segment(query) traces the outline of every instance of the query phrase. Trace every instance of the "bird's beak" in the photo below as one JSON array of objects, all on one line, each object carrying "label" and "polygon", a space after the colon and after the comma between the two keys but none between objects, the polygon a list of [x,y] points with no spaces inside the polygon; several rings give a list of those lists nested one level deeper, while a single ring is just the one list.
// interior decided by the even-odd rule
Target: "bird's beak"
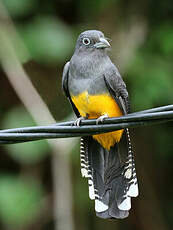
[{"label": "bird's beak", "polygon": [[104,38],[100,38],[99,41],[100,42],[97,42],[94,46],[94,47],[99,48],[106,48],[110,47],[110,43]]}]

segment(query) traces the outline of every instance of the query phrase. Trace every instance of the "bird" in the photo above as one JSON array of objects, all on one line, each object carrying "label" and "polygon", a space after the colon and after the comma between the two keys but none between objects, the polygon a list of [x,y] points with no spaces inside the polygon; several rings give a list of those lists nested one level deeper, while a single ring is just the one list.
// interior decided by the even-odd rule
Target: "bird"
[{"label": "bird", "polygon": [[[117,68],[112,62],[109,56],[108,52],[111,46],[109,40],[104,36],[103,32],[96,30],[88,30],[83,32],[78,36],[74,52],[69,62],[66,63],[63,70],[62,83],[62,87],[77,117],[73,125],[80,126],[83,119],[96,119],[96,124],[103,123],[106,118],[111,117],[117,117],[125,115],[130,112],[130,105],[129,98],[126,86]],[[122,219],[128,217],[131,206],[131,197],[138,197],[138,183],[136,173],[134,158],[130,137],[129,129],[125,128],[111,132],[82,137],[81,136],[80,153],[81,173],[83,177],[88,178],[89,194],[90,199],[95,201],[95,206],[96,216],[105,219]],[[120,147],[123,139],[123,148]]]}]

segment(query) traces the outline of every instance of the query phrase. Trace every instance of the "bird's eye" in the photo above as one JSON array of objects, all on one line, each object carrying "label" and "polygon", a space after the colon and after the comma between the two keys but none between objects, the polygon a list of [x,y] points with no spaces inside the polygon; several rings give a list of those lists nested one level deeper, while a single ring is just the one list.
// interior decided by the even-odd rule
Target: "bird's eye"
[{"label": "bird's eye", "polygon": [[82,41],[84,45],[89,45],[90,43],[90,39],[88,38],[83,38],[83,40]]}]

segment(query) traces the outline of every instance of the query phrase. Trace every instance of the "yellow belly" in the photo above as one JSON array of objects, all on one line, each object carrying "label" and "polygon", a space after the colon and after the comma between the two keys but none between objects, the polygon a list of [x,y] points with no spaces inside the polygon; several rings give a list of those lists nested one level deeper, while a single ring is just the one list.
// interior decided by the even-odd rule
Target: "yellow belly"
[{"label": "yellow belly", "polygon": [[[108,94],[93,95],[89,95],[87,91],[84,92],[76,96],[72,96],[72,100],[75,105],[77,108],[81,116],[88,116],[89,119],[96,119],[101,116],[106,114],[110,117],[117,117],[123,115],[122,112],[114,99]],[[93,138],[97,140],[103,147],[109,150],[111,146],[113,146],[115,143],[120,141],[123,132],[123,128],[122,130],[120,130],[103,134],[101,134],[93,135]]]}]

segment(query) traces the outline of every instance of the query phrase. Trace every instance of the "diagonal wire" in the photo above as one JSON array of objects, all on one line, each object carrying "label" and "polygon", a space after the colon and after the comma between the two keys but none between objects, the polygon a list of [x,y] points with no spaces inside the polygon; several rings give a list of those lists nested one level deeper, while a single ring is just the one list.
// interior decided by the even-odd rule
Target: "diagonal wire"
[{"label": "diagonal wire", "polygon": [[162,123],[168,122],[173,120],[173,105],[167,105],[169,106],[164,106],[129,114],[125,116],[113,118],[108,118],[103,121],[103,123],[96,125],[96,119],[83,120],[80,127],[73,125],[75,121],[64,122],[58,123],[51,125],[47,126],[43,126],[27,127],[12,129],[0,130],[0,144],[11,144],[30,141],[34,141],[44,139],[60,138],[75,137],[92,135],[102,133],[109,132],[125,128],[133,128],[141,126],[149,126],[157,124]]},{"label": "diagonal wire", "polygon": [[[108,118],[104,120],[102,125],[98,125],[96,126],[96,121],[95,119],[83,120],[81,122],[81,126],[77,127],[73,126],[74,122],[74,121],[65,122],[57,123],[52,125],[46,126],[28,127],[22,128],[8,129],[4,130],[0,130],[0,133],[13,133],[20,132],[18,133],[29,132],[43,132],[47,131],[52,132],[56,131],[65,132],[69,132],[75,130],[74,132],[85,130],[87,130],[87,128],[82,126],[86,126],[92,125],[92,128],[96,127],[100,130],[103,124],[105,128],[107,123],[108,124],[119,124],[119,125],[113,127],[116,128],[123,128],[121,123],[126,123],[128,122],[134,125],[138,125],[137,121],[138,122],[140,127],[140,122],[141,120],[144,124],[147,124],[147,121],[151,121],[156,122],[153,120],[158,120],[169,119],[173,118],[173,106],[170,107],[172,107],[172,111],[167,111],[157,112],[157,109],[160,111],[162,107],[155,108],[150,110],[146,110],[134,113],[129,114],[125,116],[110,118]],[[156,112],[152,112],[154,109]],[[167,107],[169,106],[164,106]]]}]

